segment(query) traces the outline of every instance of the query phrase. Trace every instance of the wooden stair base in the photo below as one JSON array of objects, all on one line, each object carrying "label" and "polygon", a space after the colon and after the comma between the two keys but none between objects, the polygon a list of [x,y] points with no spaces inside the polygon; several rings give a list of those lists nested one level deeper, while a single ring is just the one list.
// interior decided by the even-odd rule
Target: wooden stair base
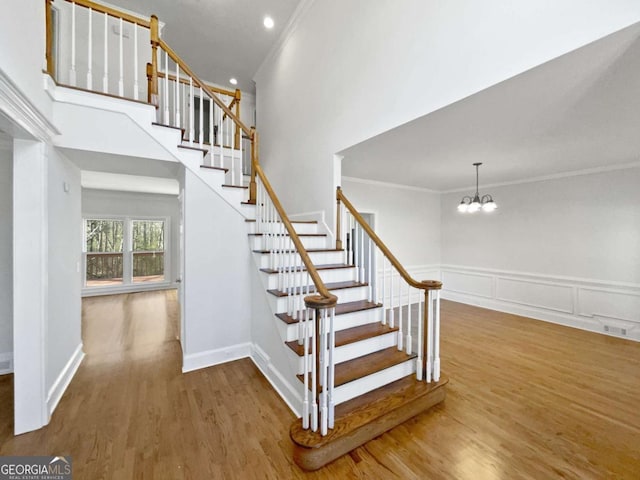
[{"label": "wooden stair base", "polygon": [[318,469],[432,407],[445,399],[447,378],[435,383],[418,382],[413,375],[401,379],[355,398],[336,407],[334,428],[329,430],[327,435],[323,436],[318,432],[302,429],[300,418],[291,425],[290,436],[294,444],[294,460],[303,470],[312,471]]}]

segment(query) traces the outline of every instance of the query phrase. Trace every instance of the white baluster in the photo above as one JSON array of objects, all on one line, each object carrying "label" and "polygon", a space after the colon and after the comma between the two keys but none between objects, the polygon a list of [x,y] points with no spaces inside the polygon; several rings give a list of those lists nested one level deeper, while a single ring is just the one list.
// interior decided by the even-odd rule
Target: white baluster
[{"label": "white baluster", "polygon": [[368,278],[367,282],[369,286],[368,291],[369,289],[369,301],[375,302],[374,295],[374,283],[373,266],[372,257],[373,247],[372,242],[370,237],[367,238],[368,254],[368,261],[367,259],[368,265],[367,270],[368,274]]},{"label": "white baluster", "polygon": [[239,185],[243,185],[244,174],[243,147],[243,132],[240,128],[239,154],[240,160],[240,178]]},{"label": "white baluster", "polygon": [[327,384],[327,326],[327,310],[323,308],[320,312],[320,366],[321,370],[320,381],[320,385],[322,385],[322,391],[320,395],[320,403],[321,435],[326,435],[328,430],[328,410],[327,395],[328,391]]},{"label": "white baluster", "polygon": [[92,91],[92,29],[92,8],[88,8],[88,39],[87,62],[88,67],[87,74],[87,89]]},{"label": "white baluster", "polygon": [[418,317],[417,321],[418,325],[418,347],[416,363],[416,377],[418,381],[422,381],[424,379],[423,364],[424,347],[423,330],[423,323],[424,319],[423,314],[423,304],[424,292],[421,290],[418,291],[419,296],[418,301]]},{"label": "white baluster", "polygon": [[360,266],[360,270],[359,281],[363,283],[366,281],[365,268],[365,263],[364,240],[364,230],[362,226],[358,223],[359,231],[359,236],[358,234],[359,242],[359,248]]},{"label": "white baluster", "polygon": [[106,12],[104,15],[104,64],[103,87],[103,93],[108,93],[109,88],[108,69],[108,15]]},{"label": "white baluster", "polygon": [[199,92],[200,93],[199,106],[199,145],[201,149],[203,147],[204,137],[204,131],[203,112],[204,108],[203,101],[203,91],[201,86]]},{"label": "white baluster", "polygon": [[328,365],[329,379],[327,388],[329,397],[328,402],[328,428],[334,428],[334,414],[335,408],[334,399],[335,373],[334,353],[335,343],[335,330],[334,326],[335,308],[331,308],[328,313],[329,315],[329,358]]},{"label": "white baluster", "polygon": [[138,27],[137,23],[133,23],[134,39],[134,62],[133,66],[134,78],[134,85],[133,89],[134,99],[137,100],[139,99],[139,78],[138,55]]},{"label": "white baluster", "polygon": [[398,305],[398,310],[397,321],[399,330],[398,331],[398,350],[403,350],[403,344],[404,340],[403,333],[403,309],[402,302],[402,285],[403,281],[400,275],[398,277],[398,284],[397,291],[398,299],[397,303]]},{"label": "white baluster", "polygon": [[165,77],[164,102],[164,125],[170,125],[170,117],[169,94],[169,89],[170,91],[169,82],[169,61],[168,52],[165,51],[165,67],[164,69]]},{"label": "white baluster", "polygon": [[194,103],[193,81],[192,77],[189,77],[189,89],[190,87],[189,96],[189,143],[193,146],[195,133],[194,132]]},{"label": "white baluster", "polygon": [[440,357],[439,353],[440,349],[440,291],[435,289],[434,322],[434,337],[433,341],[434,345],[433,353],[434,357],[433,362],[433,378],[435,382],[439,381],[440,377]]},{"label": "white baluster", "polygon": [[[224,141],[224,114],[221,108],[220,110],[220,133],[219,131],[220,139],[220,147],[221,163],[221,167],[225,167],[224,162],[225,164]],[[222,98],[219,94],[218,98]]]},{"label": "white baluster", "polygon": [[72,1],[71,8],[72,15],[71,26],[71,65],[69,75],[69,82],[71,86],[76,86],[76,3]]},{"label": "white baluster", "polygon": [[408,297],[407,304],[408,311],[407,318],[407,327],[406,334],[405,349],[406,353],[410,355],[412,352],[412,336],[411,332],[412,326],[412,315],[411,308],[412,310],[411,298],[411,294],[412,290],[410,285],[407,284],[407,293]]},{"label": "white baluster", "polygon": [[209,127],[209,139],[211,159],[211,165],[214,166],[214,149],[213,151],[214,143],[214,119],[213,115],[214,109],[214,104],[213,99],[209,98],[209,119],[208,123]]},{"label": "white baluster", "polygon": [[124,97],[124,77],[123,46],[123,19],[120,17],[119,24],[120,29],[119,34],[119,81],[118,86],[119,96]]},{"label": "white baluster", "polygon": [[180,85],[181,85],[180,78],[180,68],[179,63],[176,62],[176,81],[174,107],[175,105],[175,126],[181,129],[181,119]]},{"label": "white baluster", "polygon": [[[236,154],[235,147],[232,140],[232,143],[230,144],[231,148],[231,184],[234,185],[238,185],[236,182]],[[231,123],[231,128],[230,126],[229,130],[232,130],[233,126],[233,123]]]},{"label": "white baluster", "polygon": [[310,416],[309,407],[309,363],[309,338],[311,333],[309,329],[309,313],[307,308],[299,323],[303,323],[304,339],[303,347],[304,349],[303,360],[304,373],[303,371],[304,380],[303,409],[302,420],[303,422],[303,429],[309,429],[309,414]]},{"label": "white baluster", "polygon": [[393,270],[390,264],[389,274],[390,272],[389,279],[389,318],[388,323],[390,328],[395,328],[395,319],[393,303]]},{"label": "white baluster", "polygon": [[312,431],[318,431],[318,405],[317,401],[318,383],[317,361],[316,360],[318,354],[317,349],[317,336],[319,333],[317,328],[316,311],[315,309],[311,309],[310,314],[311,314],[312,330],[313,334],[311,340],[312,355],[311,356],[312,386]]},{"label": "white baluster", "polygon": [[[382,265],[382,273],[381,296],[383,305],[386,303],[386,299],[385,295],[386,291],[385,286],[386,288],[386,258],[381,251]],[[382,325],[385,325],[387,324],[386,306],[383,306]]]},{"label": "white baluster", "polygon": [[426,327],[427,331],[426,360],[426,370],[425,374],[427,383],[431,383],[432,376],[433,356],[433,306],[432,293],[431,289],[428,293],[428,300],[426,305],[428,322]]}]

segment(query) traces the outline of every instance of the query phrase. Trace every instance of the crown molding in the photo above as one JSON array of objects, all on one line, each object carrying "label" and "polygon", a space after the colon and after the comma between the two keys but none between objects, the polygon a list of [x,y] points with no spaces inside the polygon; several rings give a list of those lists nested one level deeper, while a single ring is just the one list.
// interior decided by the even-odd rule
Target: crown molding
[{"label": "crown molding", "polygon": [[426,188],[394,183],[380,181],[346,176],[342,176],[342,180],[351,181],[349,182],[371,185],[384,187],[416,191],[435,194],[442,193],[436,190]]},{"label": "crown molding", "polygon": [[10,123],[14,125],[29,136],[45,142],[50,142],[53,136],[60,134],[53,124],[38,110],[18,87],[13,82],[7,74],[0,68],[0,114],[8,118]]},{"label": "crown molding", "polygon": [[255,83],[257,78],[261,75],[263,70],[282,50],[297,28],[299,24],[306,14],[314,2],[316,0],[301,0],[278,38],[252,77]]},{"label": "crown molding", "polygon": [[[612,171],[623,170],[640,167],[640,160],[638,161],[623,164],[604,166],[566,172],[535,177],[507,182],[502,182],[490,184],[481,184],[483,190],[490,188],[540,182],[571,177],[603,173]],[[438,191],[442,194],[457,193],[467,192],[471,190],[475,191],[475,184],[468,187]]]}]

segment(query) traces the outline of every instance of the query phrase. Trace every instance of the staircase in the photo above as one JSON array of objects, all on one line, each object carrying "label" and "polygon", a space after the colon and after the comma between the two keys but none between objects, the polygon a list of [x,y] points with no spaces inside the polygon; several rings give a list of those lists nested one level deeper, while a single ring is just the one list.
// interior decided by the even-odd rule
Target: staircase
[{"label": "staircase", "polygon": [[[248,247],[254,259],[272,315],[267,321],[277,330],[299,395],[301,417],[292,424],[290,431],[296,463],[305,470],[315,470],[444,400],[447,380],[439,377],[439,281],[414,281],[338,187],[334,245],[315,221],[290,221],[258,161],[258,133],[243,124],[238,117],[239,94],[228,104],[227,93],[217,91],[200,80],[180,58],[158,35],[158,19],[136,19],[129,14],[121,14],[120,20],[148,30],[151,42],[151,61],[147,66],[147,101],[156,107],[151,118],[139,117],[134,120],[162,146],[167,154],[195,173],[230,205],[246,218]],[[119,12],[85,0],[71,2],[72,11],[80,7],[92,8],[95,13],[118,18]],[[251,179],[244,179],[242,161],[250,150]],[[49,44],[47,48],[49,74],[55,79]],[[121,68],[118,97],[123,97],[124,88]],[[75,59],[70,80],[76,89]],[[137,101],[138,90],[134,89],[133,100]],[[193,107],[199,103],[198,117]],[[89,70],[87,84],[92,85]]]}]

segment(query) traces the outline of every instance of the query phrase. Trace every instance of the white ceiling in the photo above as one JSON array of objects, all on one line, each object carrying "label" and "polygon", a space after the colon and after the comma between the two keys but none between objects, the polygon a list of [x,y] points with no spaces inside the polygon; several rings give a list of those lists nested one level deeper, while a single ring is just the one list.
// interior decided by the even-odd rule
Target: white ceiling
[{"label": "white ceiling", "polygon": [[340,152],[344,157],[342,175],[443,191],[467,188],[475,184],[474,162],[485,162],[480,169],[480,185],[517,182],[589,169],[607,168],[640,162],[640,25],[636,25],[556,59],[474,95]]},{"label": "white ceiling", "polygon": [[[155,14],[165,25],[162,34],[164,39],[187,63],[201,79],[231,88],[236,88],[229,84],[229,79],[234,76],[238,81],[238,87],[244,91],[255,92],[253,76],[288,22],[300,0],[109,0],[109,4],[117,6],[148,16]],[[268,31],[263,25],[263,19],[266,14],[274,19],[275,27]]]}]

